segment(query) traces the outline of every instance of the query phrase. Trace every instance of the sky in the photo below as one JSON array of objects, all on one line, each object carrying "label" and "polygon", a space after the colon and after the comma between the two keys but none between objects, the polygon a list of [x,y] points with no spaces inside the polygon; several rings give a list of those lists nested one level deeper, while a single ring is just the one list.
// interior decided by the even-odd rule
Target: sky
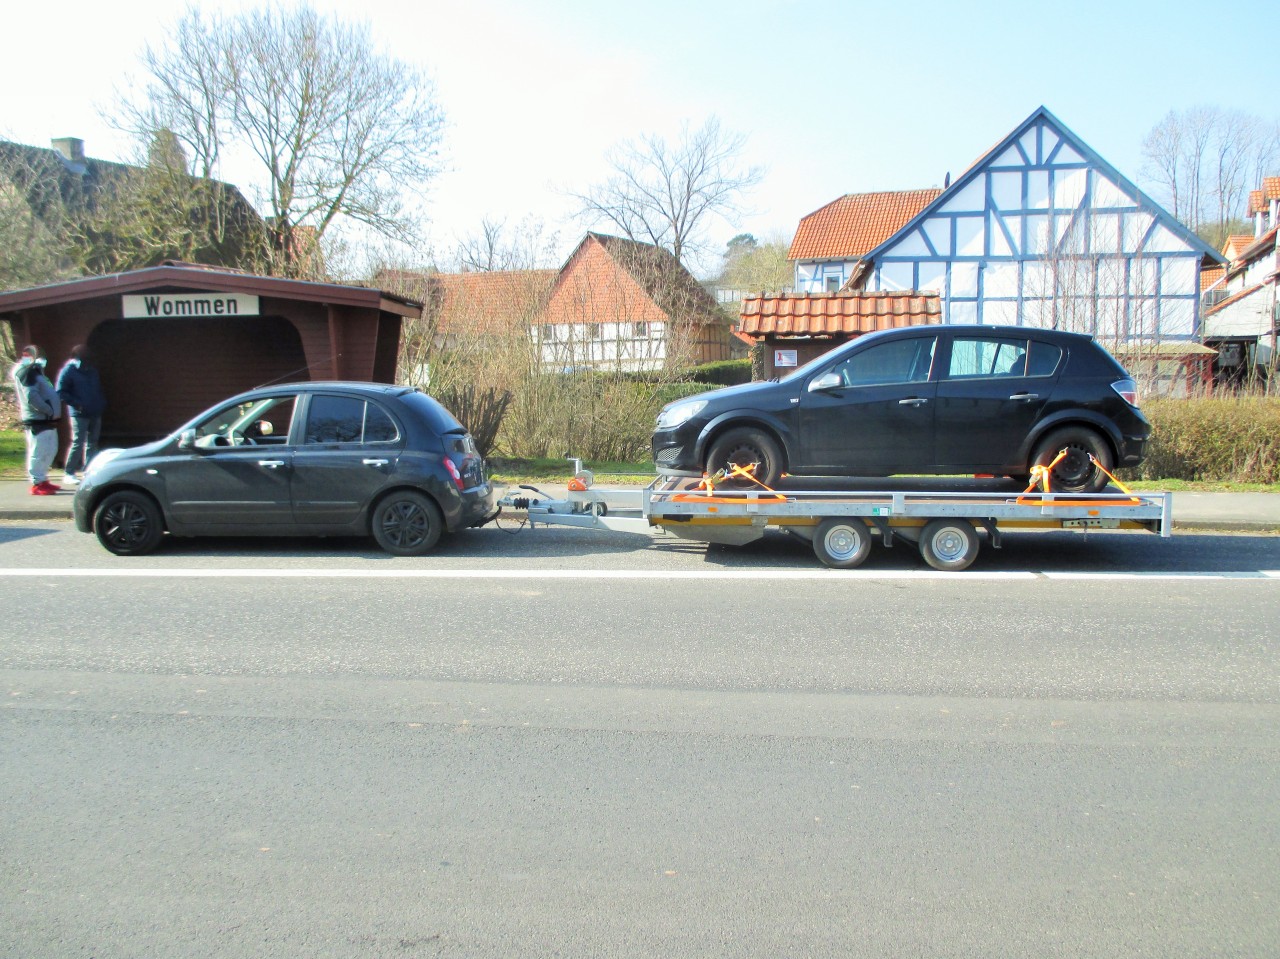
[{"label": "sky", "polygon": [[[488,221],[539,223],[558,237],[557,256],[567,255],[590,224],[573,218],[575,203],[567,194],[606,179],[608,151],[622,141],[653,133],[674,141],[685,124],[696,127],[714,114],[726,130],[746,135],[743,163],[764,167],[765,175],[733,222],[714,222],[709,237],[716,250],[738,233],[789,241],[801,217],[847,193],[942,186],[947,173],[958,174],[1042,105],[1125,175],[1143,187],[1141,147],[1145,136],[1167,113],[1210,104],[1280,122],[1280,60],[1268,51],[1280,25],[1280,3],[1240,0],[1214,8],[1177,0],[1039,2],[799,0],[612,0],[313,0],[312,6],[347,20],[368,22],[378,48],[429,73],[448,121],[443,146],[447,168],[422,199],[431,253],[441,257]],[[134,148],[101,114],[142,81],[138,58],[146,44],[160,45],[184,7],[147,0],[62,0],[57,5],[23,4],[8,11],[0,55],[0,138],[41,146],[56,137],[79,136],[91,157],[127,161]],[[231,12],[258,5],[247,0],[203,0],[201,9]],[[251,167],[221,171],[253,197]]]}]

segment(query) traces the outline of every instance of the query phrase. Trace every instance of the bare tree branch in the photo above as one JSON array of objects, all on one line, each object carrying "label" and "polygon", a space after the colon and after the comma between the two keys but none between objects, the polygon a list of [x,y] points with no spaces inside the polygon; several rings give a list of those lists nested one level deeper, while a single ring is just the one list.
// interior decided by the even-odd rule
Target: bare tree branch
[{"label": "bare tree branch", "polygon": [[1244,216],[1249,191],[1260,186],[1262,178],[1273,173],[1280,159],[1280,126],[1237,110],[1224,110],[1211,106],[1199,106],[1179,113],[1171,111],[1148,133],[1143,143],[1143,172],[1157,198],[1181,221],[1218,246]]},{"label": "bare tree branch", "polygon": [[384,236],[403,240],[413,232],[403,198],[426,185],[438,172],[444,120],[432,83],[420,70],[377,51],[367,26],[347,24],[306,7],[275,6],[228,17],[192,9],[178,22],[163,48],[147,50],[142,62],[150,77],[143,101],[123,103],[121,125],[140,134],[170,128],[191,155],[191,173],[215,177],[219,160],[232,142],[245,145],[261,163],[263,199],[286,274],[296,274],[331,228],[343,222],[358,223]]},{"label": "bare tree branch", "polygon": [[761,167],[741,167],[738,163],[746,143],[745,136],[724,131],[714,116],[695,131],[686,126],[675,145],[652,133],[621,144],[607,155],[612,174],[603,182],[582,193],[570,193],[580,203],[580,217],[594,223],[605,224],[628,239],[649,243],[669,251],[682,263],[706,252],[705,232],[712,219],[733,217],[746,193],[760,182],[764,173]]}]

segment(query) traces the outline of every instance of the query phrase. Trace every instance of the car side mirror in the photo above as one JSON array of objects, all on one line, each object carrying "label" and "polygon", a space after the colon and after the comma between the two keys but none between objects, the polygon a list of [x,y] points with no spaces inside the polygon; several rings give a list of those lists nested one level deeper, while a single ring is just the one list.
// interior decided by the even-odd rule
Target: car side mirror
[{"label": "car side mirror", "polygon": [[181,432],[179,435],[178,449],[183,450],[187,450],[193,448],[195,444],[196,432],[192,428]]},{"label": "car side mirror", "polygon": [[828,372],[810,381],[808,388],[809,392],[841,388],[845,385],[840,374],[836,372]]}]

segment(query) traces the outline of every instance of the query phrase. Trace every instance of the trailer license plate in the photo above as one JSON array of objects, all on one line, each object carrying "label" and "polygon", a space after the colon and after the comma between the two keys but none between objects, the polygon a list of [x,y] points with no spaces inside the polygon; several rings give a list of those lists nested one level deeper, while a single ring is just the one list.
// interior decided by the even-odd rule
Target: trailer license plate
[{"label": "trailer license plate", "polygon": [[1090,518],[1088,519],[1067,519],[1062,521],[1063,528],[1089,528],[1118,529],[1121,522],[1117,519],[1110,519]]}]

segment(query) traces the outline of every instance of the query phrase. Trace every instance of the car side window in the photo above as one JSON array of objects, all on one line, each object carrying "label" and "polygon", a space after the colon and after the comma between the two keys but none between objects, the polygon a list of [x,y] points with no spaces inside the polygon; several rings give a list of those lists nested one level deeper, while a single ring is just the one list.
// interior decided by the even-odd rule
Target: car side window
[{"label": "car side window", "polygon": [[843,385],[855,387],[920,382],[929,380],[936,341],[936,337],[913,337],[880,344],[858,352],[833,367],[831,371],[840,375]]},{"label": "car side window", "polygon": [[324,444],[389,442],[398,439],[398,431],[394,422],[382,407],[358,398],[320,394],[312,397],[308,412],[304,443],[311,445]]},{"label": "car side window", "polygon": [[988,337],[957,337],[953,340],[948,375],[949,379],[974,378],[1021,377],[1027,375],[1027,341]]},{"label": "car side window", "polygon": [[398,439],[399,434],[395,423],[387,412],[372,401],[367,401],[365,405],[365,415],[363,440],[365,443],[392,442]]},{"label": "car side window", "polygon": [[1032,340],[1030,344],[1030,351],[1027,366],[1027,376],[1051,376],[1059,366],[1063,353],[1062,349],[1057,346]]},{"label": "car side window", "polygon": [[265,398],[250,402],[229,405],[219,410],[195,426],[195,446],[204,449],[227,447],[237,448],[267,445],[283,445],[288,441],[296,400],[295,394]]}]

